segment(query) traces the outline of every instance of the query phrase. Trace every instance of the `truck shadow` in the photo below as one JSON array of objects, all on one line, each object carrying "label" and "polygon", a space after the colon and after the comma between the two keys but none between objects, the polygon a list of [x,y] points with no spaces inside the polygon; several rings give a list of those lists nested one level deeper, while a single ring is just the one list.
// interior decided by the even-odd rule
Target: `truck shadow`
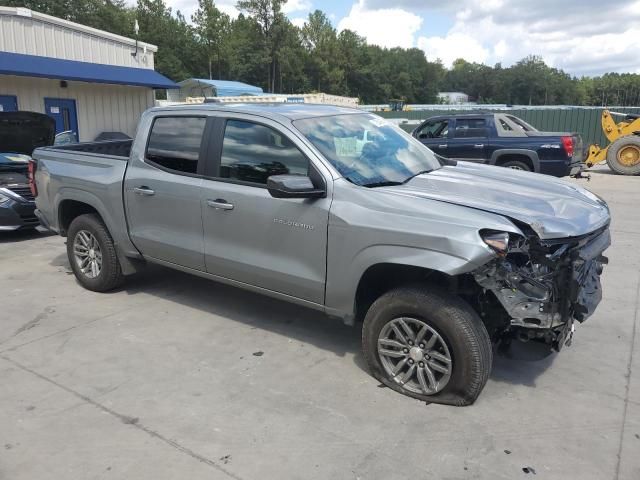
[{"label": "truck shadow", "polygon": [[535,380],[547,370],[555,360],[558,354],[552,351],[544,345],[534,342],[522,343],[515,340],[507,352],[499,352],[494,348],[493,367],[490,379],[493,381],[535,387]]},{"label": "truck shadow", "polygon": [[[122,290],[129,295],[141,293],[154,295],[168,300],[240,323],[291,338],[331,352],[341,357],[347,354],[355,354],[359,357],[360,345],[360,328],[355,328],[345,325],[341,320],[328,317],[321,312],[282,301],[188,274],[154,265],[149,265],[144,271],[129,278]],[[358,366],[365,368],[364,362],[357,360]]]},{"label": "truck shadow", "polygon": [[[143,271],[128,278],[126,284],[120,291],[128,295],[145,294],[152,295],[240,323],[290,338],[297,341],[310,344],[339,356],[352,355],[355,365],[368,374],[369,370],[361,352],[361,323],[353,327],[344,324],[341,320],[328,317],[323,313],[234,287],[156,265],[150,265]],[[494,353],[494,361],[491,380],[501,382],[535,387],[535,379],[549,367],[555,358],[555,353],[549,356],[528,344],[514,342],[510,350],[505,354]],[[61,255],[54,260],[56,266],[69,267],[65,255]]]}]

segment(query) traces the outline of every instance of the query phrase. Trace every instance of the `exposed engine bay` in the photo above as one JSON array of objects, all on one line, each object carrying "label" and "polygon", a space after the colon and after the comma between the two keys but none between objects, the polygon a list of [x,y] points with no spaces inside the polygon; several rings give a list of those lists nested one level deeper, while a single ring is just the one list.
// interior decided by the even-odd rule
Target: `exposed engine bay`
[{"label": "exposed engine bay", "polygon": [[574,321],[583,322],[592,314],[602,298],[600,276],[608,259],[602,254],[610,244],[610,230],[606,227],[593,233],[579,237],[543,241],[532,231],[526,232],[526,237],[510,235],[496,259],[473,272],[474,279],[484,292],[478,306],[494,338],[542,341],[559,352],[563,345],[570,345],[574,327]]}]

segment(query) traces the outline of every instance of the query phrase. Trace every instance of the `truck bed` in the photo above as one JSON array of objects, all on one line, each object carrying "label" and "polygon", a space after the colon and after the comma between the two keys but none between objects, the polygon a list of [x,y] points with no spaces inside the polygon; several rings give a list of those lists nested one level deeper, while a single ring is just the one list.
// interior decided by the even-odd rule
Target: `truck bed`
[{"label": "truck bed", "polygon": [[82,143],[59,146],[39,148],[34,151],[32,157],[37,163],[36,175],[38,187],[38,195],[36,199],[36,207],[51,223],[49,227],[63,234],[66,227],[64,209],[73,208],[74,202],[86,203],[94,206],[109,228],[117,245],[127,245],[125,211],[123,196],[123,181],[128,163],[128,157],[132,144],[132,140],[117,140],[102,142]]},{"label": "truck bed", "polygon": [[130,153],[133,140],[131,139],[124,140],[115,140],[95,142],[87,142],[50,147],[51,150],[60,150],[67,151],[91,153],[116,157],[124,157],[124,160],[128,159]]}]

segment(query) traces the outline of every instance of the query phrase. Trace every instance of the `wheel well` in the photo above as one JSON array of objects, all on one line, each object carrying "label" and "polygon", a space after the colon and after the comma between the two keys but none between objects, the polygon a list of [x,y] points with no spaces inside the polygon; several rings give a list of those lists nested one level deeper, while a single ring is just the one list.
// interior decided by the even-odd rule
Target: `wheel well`
[{"label": "wheel well", "polygon": [[93,207],[85,203],[73,200],[63,200],[58,207],[59,225],[59,230],[61,235],[65,236],[71,222],[77,217],[84,214],[93,213],[98,214],[97,210]]},{"label": "wheel well", "polygon": [[361,278],[356,291],[355,306],[356,321],[362,321],[372,303],[383,294],[399,286],[419,282],[429,282],[447,288],[449,291],[454,289],[455,278],[441,272],[425,268],[406,265],[390,264],[377,264],[370,267],[365,271]]},{"label": "wheel well", "polygon": [[525,155],[519,154],[505,154],[498,157],[496,161],[496,166],[501,166],[510,161],[519,161],[526,164],[532,171],[536,171],[535,170],[533,163],[529,157]]}]

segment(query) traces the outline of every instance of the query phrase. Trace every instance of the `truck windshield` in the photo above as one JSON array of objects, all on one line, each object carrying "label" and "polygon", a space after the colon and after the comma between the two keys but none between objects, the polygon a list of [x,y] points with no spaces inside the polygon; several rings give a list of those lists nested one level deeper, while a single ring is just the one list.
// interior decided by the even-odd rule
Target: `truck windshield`
[{"label": "truck windshield", "polygon": [[328,159],[341,175],[356,185],[371,187],[400,184],[405,182],[417,175],[428,172],[441,167],[434,154],[411,136],[396,126],[375,115],[369,114],[351,114],[310,118],[293,121],[295,127]]}]

